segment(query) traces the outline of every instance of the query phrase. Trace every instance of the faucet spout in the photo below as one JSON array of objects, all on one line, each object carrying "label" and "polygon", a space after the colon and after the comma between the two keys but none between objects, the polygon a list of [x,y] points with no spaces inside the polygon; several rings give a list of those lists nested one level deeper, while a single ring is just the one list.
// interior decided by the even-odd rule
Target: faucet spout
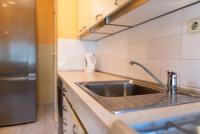
[{"label": "faucet spout", "polygon": [[167,85],[165,85],[165,84],[161,82],[161,80],[157,78],[154,74],[143,65],[138,62],[134,61],[130,61],[129,64],[132,65],[137,65],[147,72],[151,77],[163,87],[166,89],[167,89],[169,100],[170,105],[172,102],[172,104],[177,102],[177,74],[175,72],[169,71],[168,72],[168,78]]},{"label": "faucet spout", "polygon": [[129,64],[132,65],[137,65],[147,72],[151,77],[163,87],[166,89],[167,89],[167,86],[163,83],[162,83],[160,79],[159,79],[149,70],[143,65],[138,62],[134,61],[130,61]]}]

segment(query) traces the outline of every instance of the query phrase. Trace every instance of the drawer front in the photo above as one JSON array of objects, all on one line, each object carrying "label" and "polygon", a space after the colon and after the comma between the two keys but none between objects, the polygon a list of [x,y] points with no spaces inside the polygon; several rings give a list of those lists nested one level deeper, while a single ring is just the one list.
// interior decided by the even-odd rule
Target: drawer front
[{"label": "drawer front", "polygon": [[74,112],[74,111],[71,106],[67,98],[67,95],[69,95],[68,92],[69,94],[68,89],[67,94],[65,93],[64,92],[63,101],[63,133],[72,134],[86,134],[86,133],[79,120],[77,117],[77,116]]}]

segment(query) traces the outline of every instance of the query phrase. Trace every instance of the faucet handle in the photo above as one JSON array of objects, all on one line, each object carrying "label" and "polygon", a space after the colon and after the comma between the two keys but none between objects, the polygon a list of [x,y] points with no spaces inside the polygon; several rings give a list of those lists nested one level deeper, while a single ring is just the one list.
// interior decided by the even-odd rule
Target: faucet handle
[{"label": "faucet handle", "polygon": [[173,71],[167,71],[168,77],[168,82],[172,81],[173,79],[174,82],[170,84],[175,85],[177,84],[177,73]]},{"label": "faucet handle", "polygon": [[177,73],[171,70],[168,70],[167,73],[171,75],[177,75]]}]

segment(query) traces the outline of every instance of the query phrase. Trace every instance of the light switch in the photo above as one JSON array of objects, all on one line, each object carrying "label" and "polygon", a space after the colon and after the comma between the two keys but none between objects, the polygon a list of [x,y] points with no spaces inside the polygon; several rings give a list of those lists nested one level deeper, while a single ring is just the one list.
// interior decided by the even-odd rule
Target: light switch
[{"label": "light switch", "polygon": [[192,19],[194,20],[190,21],[188,28],[189,30],[189,34],[190,32],[191,34],[200,32],[200,18],[195,18],[197,19]]}]

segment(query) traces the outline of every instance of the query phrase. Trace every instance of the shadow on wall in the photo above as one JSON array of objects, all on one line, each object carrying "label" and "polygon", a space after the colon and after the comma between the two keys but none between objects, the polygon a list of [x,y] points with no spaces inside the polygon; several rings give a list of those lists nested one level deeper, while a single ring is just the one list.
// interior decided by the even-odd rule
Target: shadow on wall
[{"label": "shadow on wall", "polygon": [[52,55],[54,51],[54,13],[53,15],[54,7],[54,0],[36,0],[36,28],[37,48],[37,61],[38,59],[37,67],[37,71],[38,79],[37,77],[38,93],[38,103],[40,104],[49,103],[53,103],[54,87],[54,77],[55,79],[54,72],[54,56]]}]

